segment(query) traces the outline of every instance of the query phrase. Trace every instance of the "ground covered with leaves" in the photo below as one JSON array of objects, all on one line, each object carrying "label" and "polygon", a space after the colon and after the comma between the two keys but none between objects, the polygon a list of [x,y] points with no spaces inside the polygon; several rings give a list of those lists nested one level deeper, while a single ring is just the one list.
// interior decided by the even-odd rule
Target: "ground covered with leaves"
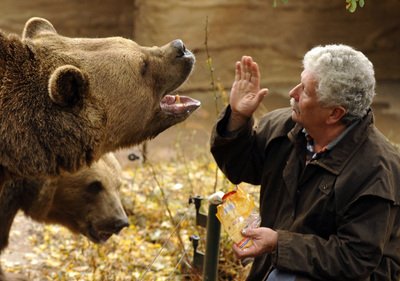
[{"label": "ground covered with leaves", "polygon": [[[140,165],[126,171],[127,183],[120,192],[130,219],[130,227],[121,231],[120,235],[114,236],[103,245],[95,245],[82,236],[72,234],[63,227],[48,225],[35,225],[28,242],[33,245],[33,251],[23,257],[27,263],[9,263],[3,260],[3,266],[6,271],[17,272],[30,277],[30,280],[72,281],[77,280],[105,281],[146,280],[202,280],[202,273],[192,266],[193,250],[190,235],[197,235],[201,238],[198,250],[204,251],[206,234],[203,228],[195,225],[195,206],[189,203],[189,198],[193,196],[206,197],[218,190],[225,192],[235,188],[222,177],[209,155],[189,161],[179,160],[171,162],[149,163]],[[243,280],[249,266],[243,267],[235,257],[231,249],[231,243],[223,229],[221,233],[218,273],[218,280]],[[202,211],[207,212],[208,202],[203,200]],[[249,187],[252,193],[257,196],[256,187]]]}]

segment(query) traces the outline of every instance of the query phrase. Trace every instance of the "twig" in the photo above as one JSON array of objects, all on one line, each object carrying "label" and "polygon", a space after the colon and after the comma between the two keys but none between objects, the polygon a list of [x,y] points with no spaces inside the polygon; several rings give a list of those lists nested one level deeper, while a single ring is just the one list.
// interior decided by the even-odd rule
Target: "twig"
[{"label": "twig", "polygon": [[[175,221],[172,214],[171,210],[170,210],[166,196],[156,175],[156,173],[152,165],[151,164],[149,165],[152,172],[153,178],[157,184],[158,187],[161,193],[163,201],[164,204],[168,214],[168,216],[173,226],[174,224],[175,226]],[[183,250],[185,250],[185,248],[183,240],[180,234],[181,229],[179,223],[176,228],[177,230],[177,236]]]},{"label": "twig", "polygon": [[[218,103],[218,99],[219,97],[215,83],[214,74],[214,69],[212,65],[212,60],[209,52],[208,43],[208,16],[206,17],[205,34],[205,43],[204,41],[207,59],[207,63],[210,73],[211,85],[214,96],[215,103],[216,115],[217,117],[219,114]],[[215,172],[215,178],[213,190],[214,194],[216,192],[218,183],[219,169],[220,168],[216,167]]]}]

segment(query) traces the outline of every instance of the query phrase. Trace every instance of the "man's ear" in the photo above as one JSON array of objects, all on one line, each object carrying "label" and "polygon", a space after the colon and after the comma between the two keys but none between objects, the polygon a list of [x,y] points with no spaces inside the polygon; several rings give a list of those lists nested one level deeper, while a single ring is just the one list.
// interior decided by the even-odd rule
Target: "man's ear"
[{"label": "man's ear", "polygon": [[29,38],[32,39],[39,35],[40,34],[48,33],[52,33],[57,34],[56,30],[55,29],[51,23],[47,20],[43,18],[35,17],[29,19],[26,23],[23,31],[22,38],[23,39]]},{"label": "man's ear", "polygon": [[89,85],[87,75],[78,68],[74,66],[70,65],[66,65],[59,67],[51,74],[48,85],[48,89],[49,95],[52,101],[57,104],[64,107],[72,107],[81,101],[87,94],[89,90]]},{"label": "man's ear", "polygon": [[332,110],[328,118],[328,122],[329,124],[333,124],[339,122],[347,112],[347,111],[344,107],[340,106],[332,108]]}]

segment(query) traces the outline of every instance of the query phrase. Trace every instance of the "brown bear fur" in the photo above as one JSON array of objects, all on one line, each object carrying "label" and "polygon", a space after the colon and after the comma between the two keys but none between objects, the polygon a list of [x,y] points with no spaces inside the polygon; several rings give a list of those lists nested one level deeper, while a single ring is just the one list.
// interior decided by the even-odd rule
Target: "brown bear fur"
[{"label": "brown bear fur", "polygon": [[131,40],[119,37],[90,39],[86,38],[70,38],[59,35],[49,21],[39,18],[32,18],[26,24],[21,38],[13,34],[9,35],[0,32],[0,107],[2,111],[0,117],[0,178],[4,180],[18,176],[35,179],[56,176],[65,171],[73,172],[99,158],[105,153],[137,144],[156,135],[173,125],[186,119],[201,103],[188,97],[177,98],[169,94],[177,88],[187,79],[194,65],[195,59],[192,53],[185,48],[182,41],[176,40],[161,47],[143,47]]},{"label": "brown bear fur", "polygon": [[[6,248],[12,223],[18,210],[22,210],[26,215],[39,222],[61,224],[76,233],[81,233],[97,244],[104,242],[113,234],[117,233],[124,227],[128,226],[128,219],[121,203],[118,192],[122,182],[121,169],[118,162],[113,154],[106,154],[89,168],[85,167],[73,174],[66,174],[56,179],[42,183],[31,180],[16,180],[0,187],[0,253]],[[25,280],[21,276],[17,277],[10,274],[6,274],[0,269],[0,281]]]}]

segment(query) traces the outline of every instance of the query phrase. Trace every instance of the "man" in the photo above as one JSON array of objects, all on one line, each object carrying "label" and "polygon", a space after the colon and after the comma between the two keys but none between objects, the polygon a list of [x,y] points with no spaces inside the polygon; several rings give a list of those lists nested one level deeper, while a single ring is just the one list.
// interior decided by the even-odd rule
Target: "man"
[{"label": "man", "polygon": [[328,45],[312,48],[304,57],[300,83],[289,92],[291,108],[279,109],[266,114],[255,127],[253,114],[267,93],[268,89],[260,89],[260,74],[258,66],[251,57],[245,56],[236,65],[235,80],[232,87],[229,104],[214,128],[211,140],[211,151],[220,168],[232,183],[246,182],[260,186],[260,212],[262,219],[260,228],[247,230],[243,235],[253,239],[254,245],[247,249],[233,248],[239,258],[255,257],[248,280],[400,280],[400,157],[398,152],[375,127],[370,106],[375,93],[375,81],[372,63],[361,53],[346,45]]}]

